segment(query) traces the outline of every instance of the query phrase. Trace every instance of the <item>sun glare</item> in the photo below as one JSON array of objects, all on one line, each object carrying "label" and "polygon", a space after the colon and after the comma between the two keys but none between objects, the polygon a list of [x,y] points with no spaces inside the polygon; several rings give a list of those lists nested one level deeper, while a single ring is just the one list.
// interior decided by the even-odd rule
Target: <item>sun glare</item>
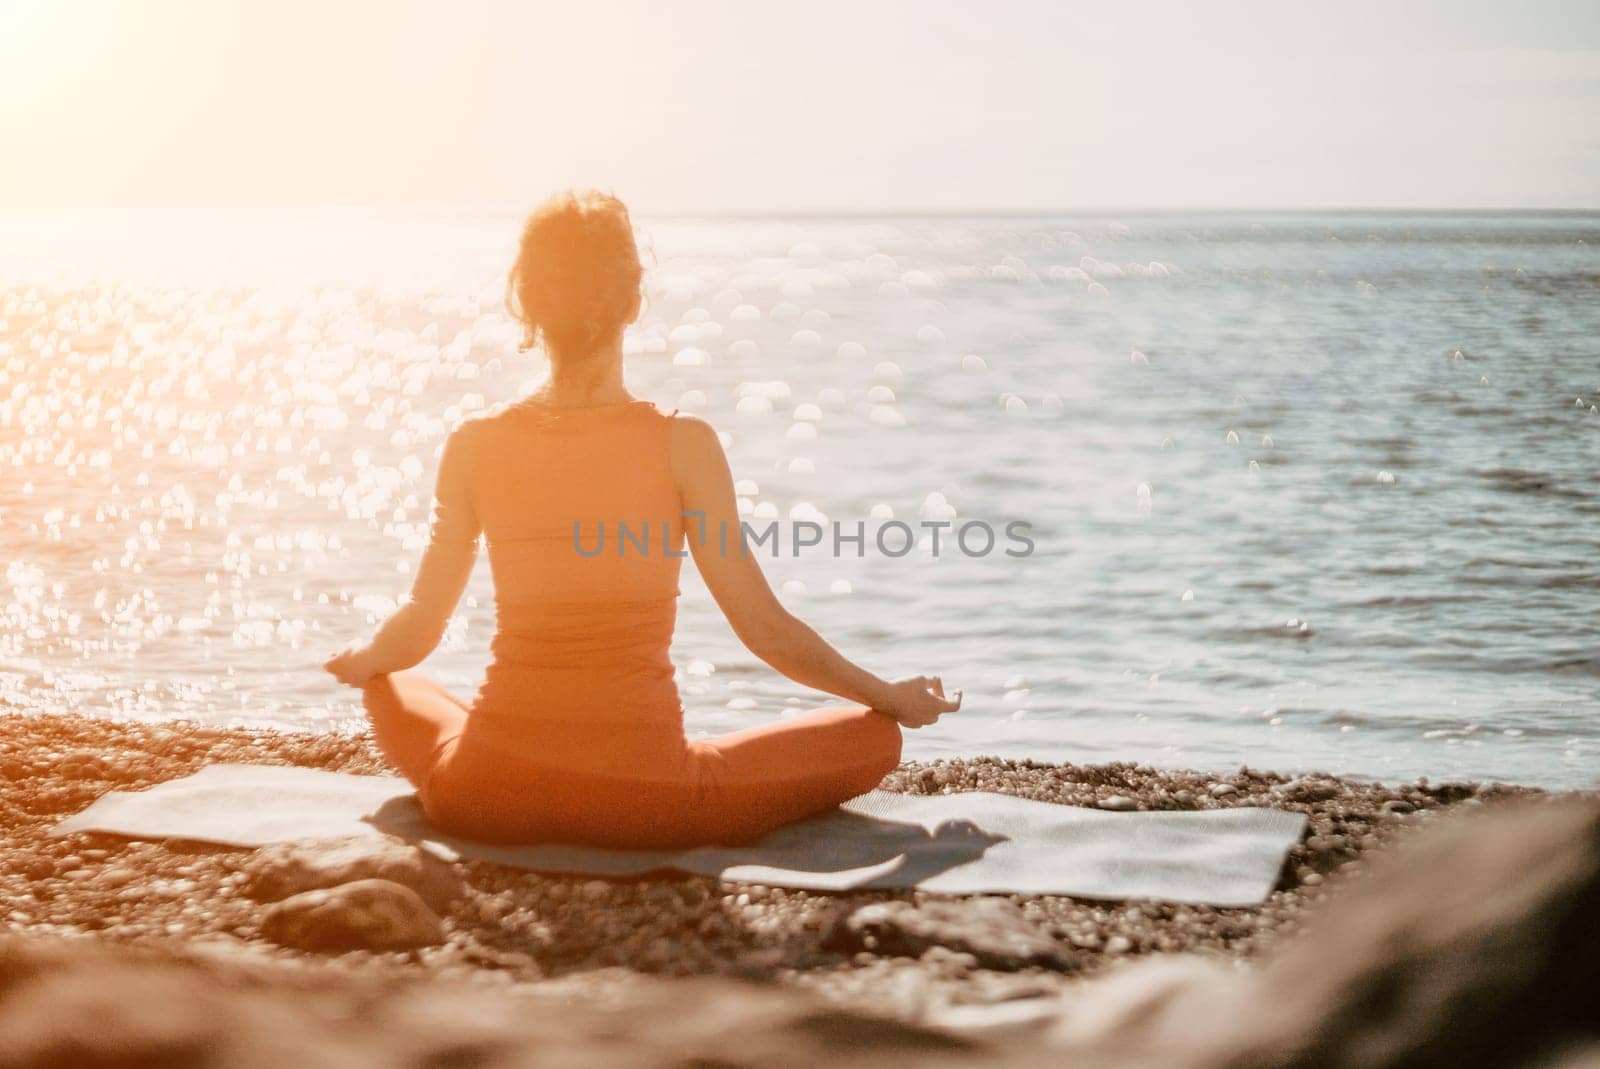
[{"label": "sun glare", "polygon": [[90,16],[84,16],[85,5],[70,5],[43,0],[0,0],[0,109],[14,117],[19,116],[43,123],[71,117],[63,112],[63,99],[87,87],[84,83],[95,81],[112,38],[113,12],[108,8],[96,8]]}]

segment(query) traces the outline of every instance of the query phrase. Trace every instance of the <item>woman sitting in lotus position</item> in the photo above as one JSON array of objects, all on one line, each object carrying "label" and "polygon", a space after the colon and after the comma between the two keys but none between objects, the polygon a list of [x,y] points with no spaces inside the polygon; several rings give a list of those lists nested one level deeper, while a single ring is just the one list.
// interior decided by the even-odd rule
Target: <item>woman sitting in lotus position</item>
[{"label": "woman sitting in lotus position", "polygon": [[[462,836],[504,842],[560,841],[624,847],[661,848],[748,840],[872,789],[899,761],[902,727],[921,727],[960,707],[935,676],[885,681],[846,659],[776,600],[753,554],[742,552],[735,491],[720,441],[710,424],[632,397],[623,383],[622,336],[640,311],[642,270],[628,213],[615,197],[589,193],[558,195],[527,221],[508,289],[508,306],[525,327],[525,348],[542,344],[551,362],[550,380],[531,396],[465,422],[449,436],[441,456],[431,534],[409,600],[379,627],[371,642],[335,655],[325,667],[342,682],[362,688],[378,746],[414,786],[432,822]],[[767,664],[803,685],[853,702],[703,741],[687,741],[670,654],[686,519],[695,563],[740,640]],[[470,705],[411,669],[436,647],[468,580],[481,534],[486,537],[496,595],[497,627],[485,680]],[[590,544],[596,531],[619,532],[646,532],[646,548],[613,540],[597,555]]]}]

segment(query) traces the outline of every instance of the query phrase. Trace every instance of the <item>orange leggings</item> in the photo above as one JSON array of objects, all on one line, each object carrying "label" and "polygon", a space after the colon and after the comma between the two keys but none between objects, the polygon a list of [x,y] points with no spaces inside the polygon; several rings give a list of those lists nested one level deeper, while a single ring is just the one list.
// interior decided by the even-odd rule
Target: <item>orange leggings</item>
[{"label": "orange leggings", "polygon": [[[443,829],[469,838],[508,843],[563,842],[627,848],[662,849],[745,842],[873,789],[899,762],[902,732],[890,716],[856,705],[835,706],[703,741],[661,737],[651,747],[648,772],[587,772],[537,754],[475,731],[466,705],[428,677],[411,671],[376,677],[364,688],[365,703],[379,749],[416,788],[429,819]],[[610,740],[597,734],[588,749],[606,751]]]}]

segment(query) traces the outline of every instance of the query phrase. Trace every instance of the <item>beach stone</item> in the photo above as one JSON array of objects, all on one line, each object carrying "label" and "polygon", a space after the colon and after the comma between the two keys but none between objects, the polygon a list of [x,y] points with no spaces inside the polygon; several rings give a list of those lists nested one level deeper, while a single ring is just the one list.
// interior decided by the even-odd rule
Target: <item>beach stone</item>
[{"label": "beach stone", "polygon": [[1214,783],[1209,789],[1209,792],[1212,797],[1218,799],[1236,795],[1238,790],[1234,785],[1226,783]]},{"label": "beach stone", "polygon": [[246,895],[259,902],[274,902],[306,891],[369,879],[385,880],[410,888],[434,911],[443,913],[464,893],[464,882],[455,867],[405,840],[390,836],[316,840],[277,844],[257,850],[241,867]]},{"label": "beach stone", "polygon": [[1018,906],[1004,898],[982,897],[970,899],[916,903],[901,901],[873,903],[858,908],[843,918],[827,938],[829,946],[847,951],[869,951],[880,955],[918,958],[931,948],[939,947],[972,956],[980,967],[1010,972],[1033,965],[1067,972],[1078,966],[1078,954],[1056,942],[1046,931],[1028,919]]},{"label": "beach stone", "polygon": [[1312,803],[1329,800],[1337,796],[1340,788],[1337,783],[1320,777],[1306,776],[1291,781],[1280,788],[1282,794],[1292,801],[1302,803]]},{"label": "beach stone", "polygon": [[[1322,1027],[1299,1038],[1301,1063],[1329,1060],[1340,1050],[1360,1049],[1381,1054],[1379,1064],[1520,1064],[1551,1039],[1574,1031],[1600,1032],[1600,866],[1600,804],[1509,805],[1503,813],[1468,812],[1442,822],[1375,866],[1371,880],[1335,900],[1307,935],[1254,979],[1256,996],[1276,1010],[1258,1025],[1288,1031],[1321,1011]],[[1386,1013],[1373,1014],[1368,1000],[1382,993]]]},{"label": "beach stone", "polygon": [[[70,946],[54,940],[0,940],[0,987],[7,995],[0,1003],[0,1031],[6,1038],[0,1064],[19,1067],[71,1066],[75,1069],[146,1066],[220,1067],[226,1065],[266,1066],[271,1064],[330,1065],[335,1058],[349,1057],[356,1066],[372,1065],[357,1047],[332,1042],[312,1013],[287,1018],[250,994],[220,987],[201,971],[177,967],[153,967],[148,957],[82,944]],[[308,1048],[317,1050],[314,1058],[303,1059]]]},{"label": "beach stone", "polygon": [[1103,810],[1118,812],[1126,812],[1137,811],[1140,807],[1138,801],[1123,795],[1111,795],[1098,801],[1098,807]]},{"label": "beach stone", "polygon": [[407,887],[385,880],[367,878],[338,886],[299,893],[271,906],[262,919],[262,934],[283,946],[315,951],[374,950],[406,949],[442,943],[444,936],[442,922],[417,893]]},{"label": "beach stone", "polygon": [[1497,806],[1445,817],[1375,863],[1368,878],[1350,886],[1313,915],[1304,933],[1254,968],[1201,967],[1189,980],[1130,970],[1123,984],[1151,983],[1137,1014],[1095,1011],[1096,983],[1088,985],[1055,1036],[1086,1065],[1160,1064],[1198,1069],[1288,1069],[1317,1066],[1443,1066],[1508,1067],[1539,1063],[1600,1033],[1600,875],[1600,802],[1564,801]]}]

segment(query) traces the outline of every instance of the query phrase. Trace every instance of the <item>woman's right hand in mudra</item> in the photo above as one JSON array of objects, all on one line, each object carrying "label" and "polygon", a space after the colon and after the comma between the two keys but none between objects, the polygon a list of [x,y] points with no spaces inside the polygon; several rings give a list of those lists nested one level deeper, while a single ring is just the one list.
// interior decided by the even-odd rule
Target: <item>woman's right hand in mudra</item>
[{"label": "woman's right hand in mudra", "polygon": [[904,727],[911,729],[923,727],[934,723],[941,715],[959,710],[962,702],[962,691],[956,690],[953,697],[947,697],[941,679],[936,676],[913,676],[889,682],[883,695],[874,702],[872,708],[891,717]]}]

